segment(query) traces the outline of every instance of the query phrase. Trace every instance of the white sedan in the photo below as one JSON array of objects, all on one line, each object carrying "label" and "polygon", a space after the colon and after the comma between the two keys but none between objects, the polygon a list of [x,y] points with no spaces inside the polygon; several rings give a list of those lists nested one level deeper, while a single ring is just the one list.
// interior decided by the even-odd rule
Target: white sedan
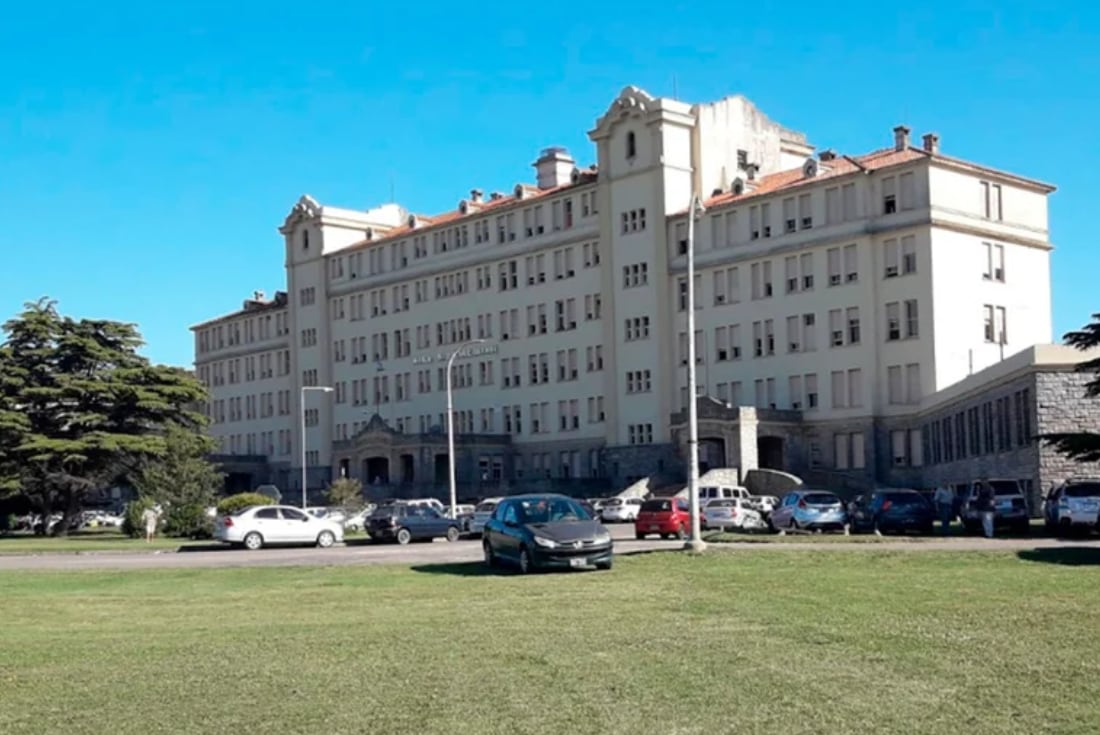
[{"label": "white sedan", "polygon": [[750,508],[746,502],[741,499],[716,499],[709,502],[703,509],[703,528],[723,530],[727,528],[735,528],[743,530],[761,530],[767,527],[762,515],[757,510]]},{"label": "white sedan", "polygon": [[344,539],[344,529],[340,523],[327,519],[317,518],[297,508],[286,506],[269,505],[249,507],[218,519],[215,523],[214,539],[232,545],[241,545],[250,550],[257,550],[266,545],[316,545],[322,548],[327,548]]},{"label": "white sedan", "polygon": [[616,498],[608,499],[600,510],[601,519],[606,522],[633,522],[637,519],[643,500],[640,498]]}]

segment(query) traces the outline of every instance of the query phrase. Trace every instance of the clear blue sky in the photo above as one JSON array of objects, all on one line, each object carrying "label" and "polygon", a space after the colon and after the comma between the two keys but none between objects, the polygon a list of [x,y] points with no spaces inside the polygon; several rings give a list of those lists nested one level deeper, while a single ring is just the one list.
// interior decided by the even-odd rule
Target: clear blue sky
[{"label": "clear blue sky", "polygon": [[998,2],[850,3],[710,4],[719,14],[701,13],[699,3],[404,3],[248,2],[128,3],[16,3],[6,8],[0,26],[0,199],[0,316],[11,316],[25,301],[49,294],[66,313],[138,322],[148,341],[147,355],[160,362],[191,364],[191,324],[238,307],[245,294],[284,286],[282,243],[275,229],[299,195],[307,191],[323,203],[363,208],[388,200],[392,181],[401,204],[428,213],[452,208],[472,187],[505,190],[534,176],[530,164],[545,145],[565,144],[583,164],[594,160],[585,132],[626,83],[664,94],[700,102],[742,92],[782,124],[806,131],[815,145],[856,153],[887,145],[895,123],[941,133],[943,151],[1054,183],[1060,188],[1051,199],[1055,336],[1083,324],[1100,305],[1092,283],[1100,267],[1095,224],[1100,192],[1100,11],[1094,2]]}]

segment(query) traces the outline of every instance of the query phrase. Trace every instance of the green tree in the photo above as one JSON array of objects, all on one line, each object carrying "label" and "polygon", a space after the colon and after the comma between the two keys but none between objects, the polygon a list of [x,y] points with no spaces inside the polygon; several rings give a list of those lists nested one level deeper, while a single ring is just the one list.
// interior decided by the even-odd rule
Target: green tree
[{"label": "green tree", "polygon": [[[1100,462],[1100,433],[1084,431],[1080,432],[1047,434],[1039,437],[1049,445],[1054,447],[1058,452],[1072,459],[1082,462]],[[1064,338],[1065,343],[1081,350],[1088,350],[1100,346],[1100,313],[1092,314],[1092,321],[1081,329],[1067,333]],[[1080,372],[1091,372],[1095,376],[1086,384],[1085,394],[1088,399],[1100,398],[1100,357],[1082,362],[1075,368]]]},{"label": "green tree", "polygon": [[205,509],[213,506],[224,485],[224,475],[205,458],[214,449],[214,441],[205,434],[170,423],[163,434],[163,451],[145,461],[136,477],[135,486],[142,497],[151,499],[165,508],[165,532],[172,535],[194,537],[206,535],[209,523]]},{"label": "green tree", "polygon": [[338,479],[329,486],[325,493],[326,502],[330,505],[350,511],[358,510],[363,507],[362,485],[357,479],[347,477]]},{"label": "green tree", "polygon": [[143,342],[135,325],[105,320],[75,319],[58,314],[55,302],[45,298],[25,305],[24,311],[4,324],[5,341],[0,346],[0,491],[23,494],[40,513],[60,512],[64,517],[57,527],[62,534],[90,491],[119,482],[132,482],[145,461],[165,454],[164,430],[171,424],[196,431],[204,427],[205,419],[197,409],[206,396],[204,387],[188,372],[178,368],[154,365],[136,352]]}]

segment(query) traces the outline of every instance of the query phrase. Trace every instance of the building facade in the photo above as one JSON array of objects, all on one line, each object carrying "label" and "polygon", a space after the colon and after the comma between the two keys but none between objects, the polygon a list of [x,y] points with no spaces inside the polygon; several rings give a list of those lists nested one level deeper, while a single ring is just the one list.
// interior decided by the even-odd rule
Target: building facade
[{"label": "building facade", "polygon": [[429,491],[446,483],[446,363],[452,352],[459,482],[471,495],[504,484],[516,487],[539,483],[617,485],[642,476],[683,474],[682,428],[686,401],[688,208],[693,192],[704,193],[705,212],[696,221],[696,340],[706,465],[836,471],[852,482],[880,482],[899,469],[881,440],[882,427],[908,422],[904,440],[909,466],[922,466],[926,444],[918,421],[945,390],[1032,346],[1052,341],[1047,202],[1052,186],[943,155],[934,133],[913,144],[908,128],[895,127],[883,148],[860,156],[815,151],[804,135],[775,123],[742,96],[694,106],[627,86],[589,132],[597,164],[580,168],[563,148],[546,148],[535,162],[536,184],[516,183],[507,193],[472,190],[451,212],[425,217],[392,203],[367,211],[334,208],[303,195],[280,226],[286,253],[287,287],[270,300],[257,293],[241,310],[195,326],[197,372],[210,389],[212,430],[236,464],[262,466],[281,487],[298,488],[303,437],[311,487],[343,474],[373,484]]}]

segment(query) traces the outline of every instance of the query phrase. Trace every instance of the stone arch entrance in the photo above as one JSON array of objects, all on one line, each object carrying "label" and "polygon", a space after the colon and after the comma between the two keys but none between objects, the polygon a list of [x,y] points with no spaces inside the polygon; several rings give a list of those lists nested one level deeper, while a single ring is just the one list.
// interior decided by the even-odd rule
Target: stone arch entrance
[{"label": "stone arch entrance", "polygon": [[783,438],[774,436],[762,436],[757,438],[757,444],[758,466],[763,469],[784,470],[784,457],[785,443]]},{"label": "stone arch entrance", "polygon": [[725,439],[716,437],[708,437],[700,440],[699,447],[699,470],[701,475],[712,469],[717,469],[726,467],[726,444]]},{"label": "stone arch entrance", "polygon": [[389,484],[390,480],[389,473],[389,461],[388,457],[369,457],[364,462],[364,482],[371,485],[382,484]]}]

